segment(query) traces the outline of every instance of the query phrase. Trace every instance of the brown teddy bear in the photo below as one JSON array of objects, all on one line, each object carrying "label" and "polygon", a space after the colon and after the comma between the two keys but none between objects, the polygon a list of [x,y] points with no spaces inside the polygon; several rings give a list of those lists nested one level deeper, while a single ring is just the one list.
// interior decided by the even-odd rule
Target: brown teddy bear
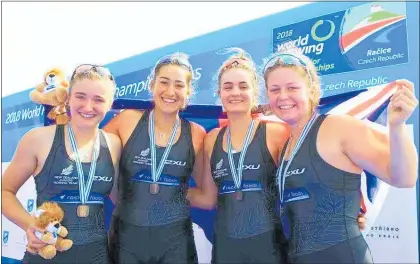
[{"label": "brown teddy bear", "polygon": [[60,224],[63,219],[64,215],[63,210],[59,207],[57,203],[51,202],[44,202],[38,209],[34,214],[35,219],[35,224],[39,229],[45,230],[43,233],[38,231],[35,232],[35,236],[47,244],[49,244],[39,250],[38,254],[45,259],[50,259],[54,257],[58,251],[62,252],[67,250],[71,248],[73,244],[73,241],[69,239],[63,239],[69,234],[66,228]]},{"label": "brown teddy bear", "polygon": [[31,91],[30,95],[30,99],[34,102],[40,104],[52,106],[52,108],[49,112],[47,116],[49,119],[54,120],[56,124],[64,124],[68,122],[69,118],[67,114],[65,103],[66,103],[68,95],[68,90],[69,84],[64,73],[61,69],[57,68],[52,68],[44,74],[44,82],[40,84],[36,85],[35,90]]}]

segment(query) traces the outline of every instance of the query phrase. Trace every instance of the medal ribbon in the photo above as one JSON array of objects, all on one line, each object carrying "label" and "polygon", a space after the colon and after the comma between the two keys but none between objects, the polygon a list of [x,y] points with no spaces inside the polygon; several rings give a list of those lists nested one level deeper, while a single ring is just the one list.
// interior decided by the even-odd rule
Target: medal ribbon
[{"label": "medal ribbon", "polygon": [[248,146],[249,146],[250,141],[252,132],[255,124],[255,120],[252,120],[249,126],[248,125],[248,130],[243,144],[239,160],[238,168],[236,169],[233,157],[232,150],[232,146],[230,128],[228,125],[226,132],[227,134],[227,141],[228,155],[230,167],[232,174],[233,179],[237,190],[241,190],[242,177],[243,165]]},{"label": "medal ribbon", "polygon": [[155,132],[154,115],[154,111],[153,109],[150,113],[148,125],[149,138],[151,139],[149,141],[151,153],[151,163],[152,167],[151,171],[152,177],[153,182],[157,182],[159,179],[164,167],[166,160],[173,145],[173,144],[179,124],[179,121],[178,117],[177,119],[172,130],[172,132],[167,146],[160,161],[159,166],[156,170],[156,162],[157,164],[156,157]]},{"label": "medal ribbon", "polygon": [[277,171],[276,176],[277,182],[278,180],[280,199],[281,205],[283,204],[284,194],[284,188],[287,171],[292,162],[293,159],[296,154],[301,146],[309,131],[318,116],[319,115],[315,112],[314,112],[311,117],[311,118],[308,122],[303,129],[301,134],[298,139],[294,148],[291,154],[284,170],[283,172],[283,168],[285,160],[285,156],[290,146],[290,144],[291,140],[289,139],[287,146],[281,161],[279,169]]},{"label": "medal ribbon", "polygon": [[71,144],[73,151],[76,155],[75,154],[76,167],[78,175],[79,181],[79,193],[81,204],[85,204],[88,200],[93,182],[99,150],[100,143],[99,140],[99,133],[97,134],[95,142],[91,164],[87,181],[85,186],[85,181],[82,163],[80,159],[79,153],[75,137],[72,129],[70,124],[68,124],[68,132]]}]

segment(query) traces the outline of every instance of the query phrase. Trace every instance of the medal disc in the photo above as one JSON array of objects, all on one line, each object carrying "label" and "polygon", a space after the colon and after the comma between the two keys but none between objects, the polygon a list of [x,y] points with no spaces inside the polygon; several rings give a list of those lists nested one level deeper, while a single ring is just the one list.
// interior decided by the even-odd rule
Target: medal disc
[{"label": "medal disc", "polygon": [[155,194],[154,195],[159,193],[159,185],[157,183],[153,183],[151,184],[150,185],[149,190],[151,194]]},{"label": "medal disc", "polygon": [[82,205],[78,205],[77,209],[77,213],[78,217],[80,217],[84,218],[89,216],[89,206],[85,204],[80,204]]}]

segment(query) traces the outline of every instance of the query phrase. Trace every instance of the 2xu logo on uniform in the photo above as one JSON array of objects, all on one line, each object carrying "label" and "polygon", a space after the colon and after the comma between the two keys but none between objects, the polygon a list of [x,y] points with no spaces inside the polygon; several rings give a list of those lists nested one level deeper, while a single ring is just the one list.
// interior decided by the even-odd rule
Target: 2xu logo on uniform
[{"label": "2xu logo on uniform", "polygon": [[[59,180],[54,182],[56,184],[77,184],[77,182],[78,176],[72,176],[74,169],[74,167],[71,163],[69,166],[63,169],[60,175],[56,176],[55,177],[56,180]],[[96,181],[106,182],[110,182],[112,181],[112,177],[111,177],[96,175],[97,176],[93,176],[93,180]]]},{"label": "2xu logo on uniform", "polygon": [[[140,152],[140,155],[134,157],[135,161],[134,159],[133,163],[144,165],[151,165],[151,158],[148,158],[146,157],[150,155],[150,148],[148,148]],[[165,162],[165,165],[169,165],[178,166],[184,167],[186,165],[186,161],[172,160],[167,159]]]},{"label": "2xu logo on uniform", "polygon": [[[243,166],[243,170],[258,170],[260,168],[260,164],[244,164]],[[221,159],[216,165],[216,169],[219,170],[222,168],[223,164],[223,159]],[[238,170],[239,168],[239,164],[237,168]]]},{"label": "2xu logo on uniform", "polygon": [[286,177],[294,175],[299,175],[304,173],[305,172],[305,168],[297,168],[299,169],[290,170],[286,173]]}]

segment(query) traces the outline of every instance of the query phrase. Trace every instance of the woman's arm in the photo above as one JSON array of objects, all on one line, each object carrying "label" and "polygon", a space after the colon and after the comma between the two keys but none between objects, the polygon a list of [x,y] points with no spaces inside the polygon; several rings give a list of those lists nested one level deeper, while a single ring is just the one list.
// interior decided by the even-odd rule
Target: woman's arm
[{"label": "woman's arm", "polygon": [[196,161],[194,165],[193,174],[194,179],[197,185],[197,188],[189,188],[188,192],[187,197],[191,204],[193,206],[205,209],[212,209],[216,206],[217,200],[217,188],[213,180],[211,173],[210,162],[211,152],[214,144],[215,138],[213,134],[215,134],[213,131],[206,135],[204,130],[205,129],[201,128],[202,132],[199,133],[195,133],[201,135],[197,137],[197,145],[201,146],[197,150]]},{"label": "woman's arm", "polygon": [[389,135],[386,135],[368,126],[363,122],[355,118],[348,116],[338,116],[334,117],[334,126],[340,130],[340,136],[342,150],[358,167],[367,171],[393,186],[401,188],[409,188],[414,186],[417,180],[418,166],[418,154],[413,141],[408,134],[405,122],[417,106],[418,102],[413,93],[414,89],[411,83],[404,81],[397,81],[395,85],[399,85],[398,91],[393,95],[388,108],[388,117]]},{"label": "woman's arm", "polygon": [[22,186],[32,175],[37,167],[37,156],[36,152],[37,146],[37,142],[41,139],[38,139],[36,131],[32,130],[25,134],[20,141],[13,157],[9,165],[3,174],[2,179],[2,214],[21,228],[26,231],[31,224],[33,220],[31,215],[27,212],[18,200],[16,194]]},{"label": "woman's arm", "polygon": [[121,155],[122,146],[120,138],[116,135],[111,133],[105,133],[106,135],[109,148],[112,158],[114,170],[114,181],[112,189],[110,194],[109,197],[114,204],[116,203],[118,196],[118,187],[119,167],[119,163]]},{"label": "woman's arm", "polygon": [[117,135],[120,139],[123,147],[129,139],[134,130],[142,116],[144,112],[139,110],[132,109],[128,109],[119,113],[108,122],[102,129],[107,132]]},{"label": "woman's arm", "polygon": [[33,225],[35,220],[27,211],[26,211],[15,195],[22,186],[34,173],[38,165],[37,150],[41,149],[43,145],[45,148],[45,142],[41,141],[44,136],[45,139],[45,131],[41,131],[38,129],[34,129],[25,134],[20,141],[13,157],[9,165],[3,174],[2,179],[2,214],[8,219],[24,230],[26,233],[28,244],[27,250],[34,254],[38,251],[37,250],[45,246],[45,243],[38,239],[35,235],[35,231],[44,232]]},{"label": "woman's arm", "polygon": [[413,83],[406,80],[398,80],[395,84],[399,86],[397,92],[392,97],[388,109],[389,134],[390,148],[390,163],[388,166],[388,172],[394,186],[399,187],[413,187],[417,181],[418,173],[418,154],[413,140],[409,134],[405,123],[414,111],[418,104],[418,100],[415,96]]},{"label": "woman's arm", "polygon": [[112,118],[102,129],[106,132],[114,134],[118,136],[120,136],[119,132],[120,124],[121,126],[121,121],[123,114],[126,111],[122,111]]}]

